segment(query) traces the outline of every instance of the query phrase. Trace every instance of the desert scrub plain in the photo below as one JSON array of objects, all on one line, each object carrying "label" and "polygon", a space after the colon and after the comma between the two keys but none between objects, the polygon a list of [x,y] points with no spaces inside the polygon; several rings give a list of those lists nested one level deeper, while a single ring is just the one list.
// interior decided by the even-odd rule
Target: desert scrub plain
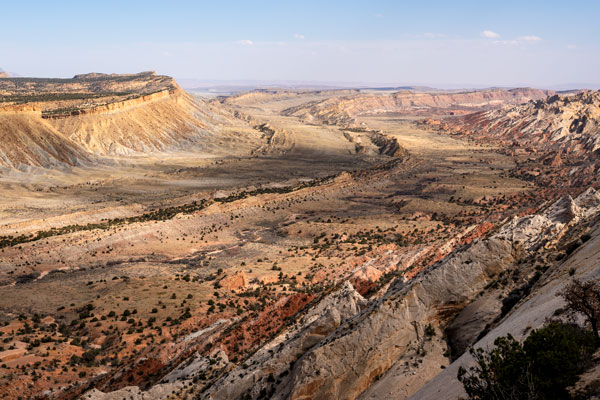
[{"label": "desert scrub plain", "polygon": [[[285,110],[341,96],[347,92],[314,92],[262,91],[209,101],[191,97],[169,79],[145,73],[128,77],[84,76],[71,81],[29,81],[30,92],[77,93],[93,80],[104,97],[91,96],[85,100],[105,99],[104,93],[147,95],[165,90],[170,93],[107,109],[118,114],[119,130],[129,138],[116,149],[104,135],[87,141],[86,129],[103,126],[106,109],[42,121],[88,158],[83,162],[62,161],[60,168],[47,168],[36,158],[12,160],[13,166],[2,169],[0,182],[0,395],[11,398],[77,398],[94,388],[93,396],[127,387],[154,388],[156,396],[201,396],[232,369],[241,367],[260,348],[338,291],[376,302],[394,282],[406,282],[452,252],[494,232],[511,217],[530,214],[565,194],[577,194],[585,188],[581,181],[549,186],[530,173],[531,152],[507,152],[494,141],[477,140],[423,121],[425,117],[439,118],[440,109],[415,117],[409,111],[358,116],[350,123],[332,124],[297,116]],[[150,106],[183,136],[155,141],[152,133],[159,121],[149,117],[143,135],[136,128]],[[78,95],[59,95],[43,101],[82,102]],[[566,166],[546,165],[546,173],[560,175]],[[123,99],[109,99],[108,104],[119,104]],[[439,362],[450,363],[450,353]],[[52,104],[60,111],[65,104]],[[259,391],[248,396],[268,395]]]}]

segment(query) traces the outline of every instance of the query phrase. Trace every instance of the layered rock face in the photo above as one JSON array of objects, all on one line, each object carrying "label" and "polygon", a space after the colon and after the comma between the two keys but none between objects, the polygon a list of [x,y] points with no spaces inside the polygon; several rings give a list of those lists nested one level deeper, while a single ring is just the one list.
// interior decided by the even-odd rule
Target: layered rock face
[{"label": "layered rock face", "polygon": [[344,323],[353,319],[367,305],[367,301],[354,289],[350,283],[346,282],[341,289],[329,295],[311,309],[296,323],[284,331],[245,361],[243,365],[237,367],[217,381],[206,393],[207,398],[221,399],[244,398],[257,398],[266,393],[273,397],[275,388],[284,384],[291,365],[300,357],[312,347],[324,340]]},{"label": "layered rock face", "polygon": [[[597,193],[587,192],[585,197],[576,198],[575,217],[565,225],[575,234],[573,238],[580,246],[574,251],[548,268],[533,289],[530,295],[522,299],[512,311],[472,345],[476,348],[490,348],[497,337],[510,334],[518,340],[524,340],[532,330],[540,328],[550,319],[556,318],[557,312],[565,307],[563,299],[557,295],[575,278],[583,281],[600,278],[600,256],[598,251],[600,247],[600,224],[597,205],[582,212],[582,207],[577,205],[590,200],[597,204],[599,197]],[[474,361],[467,351],[446,369],[416,392],[411,398],[417,400],[433,399],[452,400],[466,395],[462,386],[456,378],[459,367],[472,365]],[[598,369],[597,365],[592,370],[585,373],[587,383],[593,383],[597,388],[598,376]],[[586,238],[582,244],[582,237]]]},{"label": "layered rock face", "polygon": [[258,145],[258,139],[246,122],[235,117],[224,110],[193,97],[182,90],[172,78],[149,72],[131,75],[115,75],[93,74],[79,75],[71,79],[10,78],[0,81],[0,134],[4,140],[0,144],[0,166],[11,168],[22,166],[48,167],[77,165],[91,161],[98,161],[105,156],[143,154],[193,148],[210,153],[224,151],[229,154],[246,153]]},{"label": "layered rock face", "polygon": [[387,95],[359,95],[331,98],[321,101],[317,101],[290,108],[283,111],[283,115],[294,115],[307,122],[315,122],[346,127],[357,126],[356,118],[362,115],[371,115],[393,113],[417,115],[421,113],[436,114],[463,114],[509,104],[519,104],[532,100],[545,98],[554,92],[548,91],[524,88],[526,89],[500,90],[488,90],[468,92],[415,93],[411,92],[399,92]]},{"label": "layered rock face", "polygon": [[0,110],[0,167],[15,168],[26,166],[51,167],[65,165],[76,165],[91,162],[93,157],[80,145],[66,136],[40,117],[39,111],[29,110]]},{"label": "layered rock face", "polygon": [[227,115],[202,101],[193,98],[178,88],[175,92],[166,90],[132,100],[108,104],[66,117],[49,119],[49,123],[92,153],[103,155],[146,153],[177,149],[183,149],[196,145],[206,148],[211,146],[211,139],[219,134],[223,125],[233,127],[237,123],[231,115]]},{"label": "layered rock face", "polygon": [[575,199],[565,196],[541,213],[511,220],[489,237],[456,251],[407,283],[397,279],[380,299],[375,298],[369,305],[347,284],[342,290],[311,309],[301,322],[269,343],[243,364],[224,376],[205,392],[204,398],[258,398],[264,394],[277,399],[303,399],[408,398],[450,364],[448,344],[442,339],[442,331],[453,321],[462,319],[461,333],[465,335],[468,344],[474,343],[481,332],[501,316],[499,295],[504,294],[513,286],[493,289],[489,286],[504,275],[519,269],[525,282],[530,281],[534,271],[533,265],[526,260],[539,257],[562,242],[573,229],[600,214],[600,195],[591,188]]},{"label": "layered rock face", "polygon": [[456,131],[483,138],[490,138],[507,142],[515,142],[522,147],[529,147],[534,151],[555,150],[565,154],[575,153],[584,154],[597,153],[600,148],[600,92],[585,92],[573,95],[555,95],[545,100],[533,101],[523,105],[476,113],[448,122],[456,127]]},{"label": "layered rock face", "polygon": [[588,91],[569,95],[555,95],[544,100],[532,101],[526,104],[515,106],[507,106],[500,109],[480,112],[456,118],[447,118],[440,120],[430,118],[422,122],[432,128],[452,135],[468,137],[481,143],[497,145],[499,152],[516,157],[520,165],[520,171],[517,176],[523,180],[534,181],[540,186],[560,188],[598,186],[598,171],[600,171],[600,147],[600,91]]}]

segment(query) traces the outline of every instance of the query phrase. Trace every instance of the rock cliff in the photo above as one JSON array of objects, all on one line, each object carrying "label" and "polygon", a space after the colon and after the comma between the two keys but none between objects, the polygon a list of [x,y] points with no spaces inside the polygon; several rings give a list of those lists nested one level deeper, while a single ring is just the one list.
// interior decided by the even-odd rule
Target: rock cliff
[{"label": "rock cliff", "polygon": [[103,157],[119,155],[144,154],[194,148],[206,153],[246,154],[259,146],[260,138],[247,123],[223,109],[196,98],[183,91],[172,78],[147,72],[133,75],[108,75],[95,73],[76,76],[72,79],[13,78],[0,81],[0,135],[3,140],[0,144],[0,166],[11,168],[22,166],[49,167],[78,165],[89,162],[101,162]]}]

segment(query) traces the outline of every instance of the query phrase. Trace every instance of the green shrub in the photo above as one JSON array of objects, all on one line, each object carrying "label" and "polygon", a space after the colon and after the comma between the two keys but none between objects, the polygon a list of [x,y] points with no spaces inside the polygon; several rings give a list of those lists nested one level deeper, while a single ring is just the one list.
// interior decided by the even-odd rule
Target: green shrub
[{"label": "green shrub", "polygon": [[554,322],[542,328],[532,332],[522,345],[510,335],[497,338],[494,342],[495,347],[488,352],[480,348],[469,350],[477,364],[467,369],[459,367],[458,378],[471,400],[513,399],[566,400],[572,397],[566,389],[575,384],[581,374],[589,367],[593,353],[597,346],[594,335],[575,325]]}]

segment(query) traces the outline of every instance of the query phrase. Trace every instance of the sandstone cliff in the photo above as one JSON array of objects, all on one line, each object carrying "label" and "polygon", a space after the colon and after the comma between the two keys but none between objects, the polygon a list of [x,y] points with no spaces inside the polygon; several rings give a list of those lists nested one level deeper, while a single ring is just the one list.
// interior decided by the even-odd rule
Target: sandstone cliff
[{"label": "sandstone cliff", "polygon": [[[194,98],[180,89],[176,89],[172,91],[165,90],[134,99],[98,106],[58,118],[48,118],[49,123],[92,153],[103,155],[145,153],[168,150],[181,149],[197,146],[205,151],[217,147],[215,142],[223,132],[222,140],[226,140],[227,129],[248,129],[240,121],[200,100]],[[249,138],[249,143],[245,146],[253,144]]]},{"label": "sandstone cliff", "polygon": [[72,166],[91,161],[100,162],[104,156],[128,155],[191,149],[205,153],[229,155],[248,154],[260,144],[259,135],[244,121],[223,109],[193,97],[178,87],[173,78],[147,73],[124,75],[85,74],[68,79],[13,78],[0,81],[0,134],[3,140],[0,144],[0,166],[13,168],[22,165],[41,167]]}]

